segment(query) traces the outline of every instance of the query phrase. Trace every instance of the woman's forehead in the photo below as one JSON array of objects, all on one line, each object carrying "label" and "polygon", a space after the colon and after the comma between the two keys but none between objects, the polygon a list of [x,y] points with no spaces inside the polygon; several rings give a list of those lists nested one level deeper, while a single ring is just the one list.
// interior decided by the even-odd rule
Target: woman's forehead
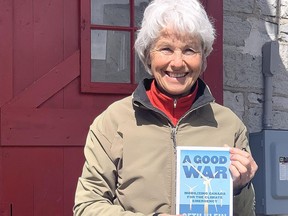
[{"label": "woman's forehead", "polygon": [[170,28],[166,28],[161,31],[159,36],[156,40],[155,43],[162,42],[170,42],[181,41],[182,43],[189,44],[201,44],[201,42],[200,37],[195,34],[187,33],[181,33],[178,31],[174,30]]}]

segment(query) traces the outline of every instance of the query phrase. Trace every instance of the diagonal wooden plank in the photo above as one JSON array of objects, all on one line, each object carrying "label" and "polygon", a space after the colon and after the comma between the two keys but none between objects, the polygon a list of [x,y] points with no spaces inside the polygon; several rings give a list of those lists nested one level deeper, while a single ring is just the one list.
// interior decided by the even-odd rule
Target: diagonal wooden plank
[{"label": "diagonal wooden plank", "polygon": [[69,57],[62,62],[27,88],[18,95],[13,98],[10,102],[2,107],[3,111],[4,110],[14,107],[36,108],[39,106],[49,98],[68,84],[80,75],[79,50],[78,50]]}]

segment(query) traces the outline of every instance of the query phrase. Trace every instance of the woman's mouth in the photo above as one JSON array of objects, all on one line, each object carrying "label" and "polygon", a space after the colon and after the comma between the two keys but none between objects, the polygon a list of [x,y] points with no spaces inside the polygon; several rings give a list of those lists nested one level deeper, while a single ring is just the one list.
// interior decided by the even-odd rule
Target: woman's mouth
[{"label": "woman's mouth", "polygon": [[166,72],[166,76],[167,75],[172,78],[181,78],[185,77],[188,73],[189,72],[184,73],[180,73]]}]

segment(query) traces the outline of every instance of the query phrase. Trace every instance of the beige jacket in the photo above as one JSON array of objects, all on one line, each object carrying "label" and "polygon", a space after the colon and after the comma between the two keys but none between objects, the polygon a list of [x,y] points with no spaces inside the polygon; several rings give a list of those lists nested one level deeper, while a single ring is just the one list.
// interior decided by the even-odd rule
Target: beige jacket
[{"label": "beige jacket", "polygon": [[[249,151],[246,129],[243,124],[233,112],[215,102],[207,86],[200,79],[197,98],[190,110],[181,118],[176,127],[173,127],[165,115],[150,104],[145,92],[152,80],[145,80],[144,84],[140,84],[133,95],[114,103],[105,111],[95,119],[88,134],[84,151],[86,159],[83,169],[83,173],[78,182],[75,198],[74,216],[137,216],[152,215],[156,212],[175,214],[175,164],[176,156],[175,147],[179,145],[184,146],[222,146],[226,144],[240,148],[245,148]],[[234,215],[249,216],[255,215],[254,210],[254,192],[253,187],[245,187],[239,195],[234,197]]]}]

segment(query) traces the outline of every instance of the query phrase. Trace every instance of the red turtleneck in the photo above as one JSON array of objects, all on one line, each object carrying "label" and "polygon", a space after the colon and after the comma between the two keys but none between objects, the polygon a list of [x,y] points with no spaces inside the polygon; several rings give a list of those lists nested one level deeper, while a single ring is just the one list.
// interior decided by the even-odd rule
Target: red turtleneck
[{"label": "red turtleneck", "polygon": [[153,80],[150,90],[147,91],[147,95],[149,99],[153,106],[164,112],[167,115],[174,125],[176,125],[178,121],[191,107],[195,99],[197,93],[198,87],[198,80],[196,83],[196,87],[195,87],[193,92],[186,96],[176,99],[169,97],[159,91],[160,90],[156,87],[155,80]]}]

